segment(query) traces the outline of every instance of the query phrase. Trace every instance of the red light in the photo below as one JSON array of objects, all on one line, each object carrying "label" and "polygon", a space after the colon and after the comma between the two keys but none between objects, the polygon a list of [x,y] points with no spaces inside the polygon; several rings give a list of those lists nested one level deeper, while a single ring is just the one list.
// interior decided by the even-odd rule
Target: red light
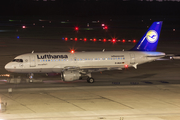
[{"label": "red light", "polygon": [[87,38],[84,38],[84,41],[87,41]]},{"label": "red light", "polygon": [[106,42],[106,39],[103,39],[103,42]]},{"label": "red light", "polygon": [[112,42],[115,43],[116,41],[115,37],[114,39],[113,37]]},{"label": "red light", "polygon": [[126,68],[128,68],[128,65],[126,64],[123,66]]},{"label": "red light", "polygon": [[74,53],[76,51],[72,50],[71,49],[71,53]]},{"label": "red light", "polygon": [[124,43],[125,41],[123,38],[122,42]]},{"label": "red light", "polygon": [[65,40],[66,41],[69,39],[66,37]]},{"label": "red light", "polygon": [[133,43],[136,43],[136,40],[133,40]]},{"label": "red light", "polygon": [[80,29],[77,27],[75,27],[75,30],[78,31]]},{"label": "red light", "polygon": [[104,29],[107,30],[109,28],[106,26],[104,26]]},{"label": "red light", "polygon": [[76,41],[77,41],[77,38],[73,39]]},{"label": "red light", "polygon": [[96,38],[94,38],[93,40],[95,43],[96,39]]}]

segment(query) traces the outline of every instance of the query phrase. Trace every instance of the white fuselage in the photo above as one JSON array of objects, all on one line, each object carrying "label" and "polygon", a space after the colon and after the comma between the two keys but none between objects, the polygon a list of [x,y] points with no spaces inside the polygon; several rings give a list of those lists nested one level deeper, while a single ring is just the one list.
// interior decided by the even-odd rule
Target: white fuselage
[{"label": "white fuselage", "polygon": [[[42,53],[33,53],[20,55],[15,58],[15,60],[6,64],[5,69],[11,72],[22,73],[53,73],[51,72],[59,73],[63,71],[65,69],[74,69],[72,68],[79,69],[105,69],[110,70],[114,68],[118,68],[121,69],[128,65],[128,67],[136,67],[133,65],[138,65],[143,63],[150,62],[165,56],[165,53],[159,52],[150,52],[130,51],[108,51],[102,52],[77,52],[73,53],[65,52]],[[21,60],[20,62],[16,60]]]}]

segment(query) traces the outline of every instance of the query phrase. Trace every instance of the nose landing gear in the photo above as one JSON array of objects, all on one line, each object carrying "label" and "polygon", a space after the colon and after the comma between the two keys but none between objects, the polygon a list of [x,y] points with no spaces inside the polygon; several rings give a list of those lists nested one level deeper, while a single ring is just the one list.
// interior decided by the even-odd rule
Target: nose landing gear
[{"label": "nose landing gear", "polygon": [[29,73],[28,75],[28,79],[29,78],[27,82],[28,82],[32,83],[33,81],[34,74],[33,73]]}]

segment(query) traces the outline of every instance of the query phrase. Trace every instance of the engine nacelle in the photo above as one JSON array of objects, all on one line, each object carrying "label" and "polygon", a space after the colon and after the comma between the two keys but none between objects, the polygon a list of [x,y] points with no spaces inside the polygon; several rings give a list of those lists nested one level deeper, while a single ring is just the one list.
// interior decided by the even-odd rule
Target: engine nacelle
[{"label": "engine nacelle", "polygon": [[65,71],[61,73],[61,77],[63,80],[64,81],[70,81],[79,80],[80,76],[81,78],[81,73],[80,75],[79,71],[72,70],[69,70]]}]

